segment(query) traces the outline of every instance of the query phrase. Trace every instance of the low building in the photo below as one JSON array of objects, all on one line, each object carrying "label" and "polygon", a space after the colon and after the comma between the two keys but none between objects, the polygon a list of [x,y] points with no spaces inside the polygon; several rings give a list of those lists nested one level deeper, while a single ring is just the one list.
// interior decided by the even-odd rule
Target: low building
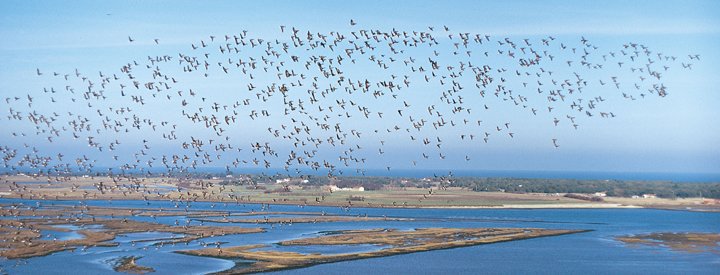
[{"label": "low building", "polygon": [[645,198],[657,198],[656,194],[643,194],[642,197]]},{"label": "low building", "polygon": [[364,187],[363,186],[355,187],[350,188],[350,187],[339,188],[338,186],[334,185],[330,185],[329,187],[331,191],[335,192],[336,191],[352,191],[361,192],[365,191]]}]

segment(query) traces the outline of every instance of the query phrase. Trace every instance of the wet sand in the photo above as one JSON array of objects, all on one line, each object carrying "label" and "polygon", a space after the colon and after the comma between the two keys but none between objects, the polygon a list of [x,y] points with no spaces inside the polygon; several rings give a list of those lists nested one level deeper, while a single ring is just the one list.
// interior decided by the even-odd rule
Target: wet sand
[{"label": "wet sand", "polygon": [[[220,227],[206,226],[172,226],[155,223],[135,221],[127,218],[109,219],[83,218],[68,219],[64,218],[34,219],[0,220],[0,256],[10,259],[35,257],[48,255],[57,252],[67,250],[73,250],[79,247],[108,246],[117,246],[117,243],[111,242],[117,235],[152,231],[182,234],[183,236],[158,242],[157,245],[161,245],[177,243],[185,243],[207,237],[221,236],[231,234],[243,234],[265,232],[260,228]],[[59,230],[52,225],[71,225],[83,228],[90,226],[100,229],[82,229],[77,231],[84,238],[69,240],[42,240],[40,230]]]},{"label": "wet sand", "polygon": [[630,245],[660,246],[667,247],[675,251],[679,251],[692,253],[711,252],[720,255],[720,234],[712,233],[693,233],[689,232],[681,233],[661,233],[655,233],[617,237],[616,239]]},{"label": "wet sand", "polygon": [[478,228],[468,229],[446,228],[425,228],[412,231],[387,230],[383,229],[338,231],[327,235],[311,238],[306,238],[280,242],[279,245],[288,246],[321,245],[356,245],[360,244],[387,245],[391,247],[371,252],[336,254],[307,254],[292,252],[260,250],[265,245],[255,245],[182,251],[180,253],[192,255],[233,259],[238,258],[255,261],[249,265],[241,265],[229,270],[223,271],[218,274],[237,274],[273,271],[298,268],[325,263],[386,256],[477,245],[575,233],[588,232],[584,230],[561,230],[539,229],[505,228]]},{"label": "wet sand", "polygon": [[125,256],[127,257],[122,257],[117,260],[113,268],[116,272],[120,272],[134,274],[142,274],[154,272],[156,271],[152,268],[138,265],[135,261],[142,257],[130,256]]}]

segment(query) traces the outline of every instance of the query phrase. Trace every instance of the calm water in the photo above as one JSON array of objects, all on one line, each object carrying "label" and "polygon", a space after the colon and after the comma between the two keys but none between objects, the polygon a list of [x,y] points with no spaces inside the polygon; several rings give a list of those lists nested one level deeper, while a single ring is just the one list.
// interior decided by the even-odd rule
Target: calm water
[{"label": "calm water", "polygon": [[[120,256],[143,256],[137,264],[155,268],[158,274],[199,274],[225,270],[235,264],[229,260],[197,257],[178,254],[171,251],[215,246],[215,242],[229,242],[225,246],[263,243],[271,245],[279,241],[317,235],[324,231],[370,228],[386,228],[409,229],[427,227],[523,227],[577,229],[592,229],[592,232],[468,247],[325,264],[276,273],[309,274],[535,274],[720,274],[720,255],[708,253],[688,253],[672,251],[661,247],[629,247],[615,240],[615,236],[655,232],[720,232],[720,213],[709,213],[640,209],[494,210],[446,209],[379,209],[357,208],[346,211],[336,207],[271,206],[270,211],[308,211],[350,215],[367,214],[371,216],[412,217],[416,221],[339,222],[335,223],[297,224],[271,227],[267,225],[214,223],[205,222],[206,225],[256,227],[261,225],[269,230],[265,233],[227,236],[204,239],[182,245],[158,247],[152,239],[172,237],[172,234],[153,232],[120,236],[115,240],[121,244],[117,247],[99,247],[53,254],[49,256],[20,261],[0,259],[0,265],[12,274],[107,274],[114,273],[109,262]],[[244,212],[261,210],[258,205],[242,205],[215,203],[191,203],[191,209],[218,210]],[[88,201],[83,203],[96,206],[174,208],[171,202],[152,202],[149,206],[140,201]],[[286,251],[340,253],[376,250],[373,246],[326,247],[315,246],[306,248],[285,248]],[[168,224],[185,223],[186,217],[161,217],[154,221]],[[35,206],[37,201],[0,199],[0,203],[22,203]],[[78,204],[78,201],[57,201],[53,204]],[[139,220],[154,220],[148,217],[135,217]],[[200,224],[191,218],[190,224]],[[51,202],[40,202],[47,206]]]}]

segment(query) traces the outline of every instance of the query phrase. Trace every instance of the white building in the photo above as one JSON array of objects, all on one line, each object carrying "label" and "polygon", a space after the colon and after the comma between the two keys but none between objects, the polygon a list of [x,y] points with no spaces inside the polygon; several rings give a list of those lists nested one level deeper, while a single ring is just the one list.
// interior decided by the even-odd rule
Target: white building
[{"label": "white building", "polygon": [[362,186],[351,188],[350,187],[340,188],[338,186],[334,185],[330,185],[329,187],[331,191],[335,192],[336,191],[352,191],[361,192],[365,191],[364,187]]}]

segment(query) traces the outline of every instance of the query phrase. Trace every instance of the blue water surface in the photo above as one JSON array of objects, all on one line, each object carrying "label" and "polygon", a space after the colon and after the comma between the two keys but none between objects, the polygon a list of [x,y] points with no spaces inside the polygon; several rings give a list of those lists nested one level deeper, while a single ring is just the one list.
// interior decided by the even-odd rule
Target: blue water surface
[{"label": "blue water surface", "polygon": [[[279,224],[269,225],[211,223],[215,226],[264,227],[268,232],[210,237],[188,243],[159,246],[149,239],[173,237],[178,235],[153,232],[118,236],[118,247],[94,247],[63,252],[25,260],[0,260],[0,265],[12,274],[115,274],[109,262],[121,256],[141,256],[137,264],[154,268],[158,274],[202,274],[220,271],[230,268],[235,264],[234,260],[191,256],[179,254],[173,251],[209,247],[260,244],[276,247],[278,241],[317,236],[324,232],[338,230],[385,228],[404,230],[428,227],[453,227],[466,228],[489,227],[519,227],[573,229],[587,229],[591,232],[442,250],[324,264],[298,269],[281,271],[275,273],[309,274],[586,274],[720,274],[720,255],[711,253],[691,253],[674,251],[663,247],[628,246],[616,240],[617,236],[658,232],[709,232],[720,233],[720,213],[646,209],[406,209],[356,208],[344,209],[337,207],[274,205],[267,211],[300,212],[322,212],[340,215],[359,215],[415,218],[414,221],[387,221]],[[151,201],[149,205],[143,201],[40,201],[42,206],[63,205],[80,205],[172,209],[175,204],[167,201]],[[240,213],[261,210],[260,205],[195,202],[188,205],[191,210],[218,210]],[[280,249],[285,251],[343,253],[377,249],[371,246],[319,247]],[[137,220],[198,225],[199,221],[182,216],[172,217],[131,217]],[[36,206],[38,201],[0,198],[0,202]],[[1,217],[8,220],[15,217]]]}]

